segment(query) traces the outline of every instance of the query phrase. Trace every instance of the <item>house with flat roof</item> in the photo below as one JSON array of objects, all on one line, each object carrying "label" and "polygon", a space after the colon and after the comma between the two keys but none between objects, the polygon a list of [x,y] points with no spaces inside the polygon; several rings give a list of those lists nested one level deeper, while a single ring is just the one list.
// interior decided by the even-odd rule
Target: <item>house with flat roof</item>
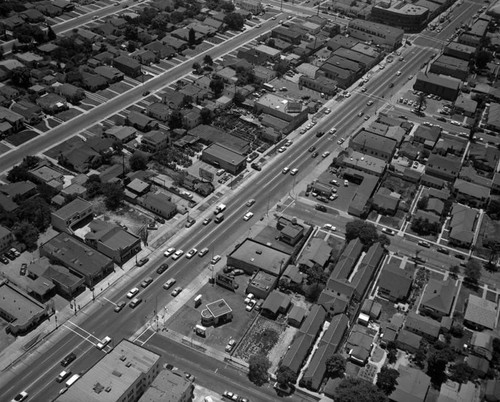
[{"label": "house with flat roof", "polygon": [[454,279],[449,279],[445,281],[433,279],[430,279],[425,288],[421,299],[420,310],[427,313],[436,319],[440,319],[445,316],[449,316],[457,293],[457,283]]},{"label": "house with flat roof", "polygon": [[194,385],[192,381],[185,377],[182,373],[166,369],[160,371],[158,375],[137,402],[151,402],[164,401],[181,402],[194,400]]},{"label": "house with flat roof", "polygon": [[56,236],[45,243],[40,247],[40,255],[56,261],[78,275],[83,276],[88,287],[92,287],[114,270],[114,265],[113,260],[88,246],[66,233],[61,233]]},{"label": "house with flat roof", "polygon": [[258,271],[250,280],[245,293],[252,293],[256,298],[261,299],[266,299],[267,297],[275,287],[277,283],[278,279],[275,275],[262,271]]},{"label": "house with flat roof", "polygon": [[0,253],[2,253],[9,250],[11,247],[14,240],[14,236],[10,230],[1,225],[0,226]]},{"label": "house with flat roof", "polygon": [[491,301],[475,295],[471,294],[470,293],[466,306],[464,318],[464,323],[465,325],[478,331],[486,329],[494,330],[497,324],[498,308],[497,303]]},{"label": "house with flat roof", "polygon": [[135,128],[128,126],[114,126],[104,131],[104,137],[113,139],[123,144],[127,143],[131,141],[135,138],[137,134],[137,130]]},{"label": "house with flat roof", "polygon": [[382,269],[378,283],[378,295],[389,300],[394,302],[405,301],[409,295],[411,290],[414,277],[413,273],[404,269],[400,269],[399,264],[391,263],[385,265]]},{"label": "house with flat roof", "polygon": [[202,325],[207,326],[214,326],[231,321],[233,317],[233,312],[231,308],[228,304],[224,299],[219,299],[219,300],[206,304],[206,309],[201,311],[201,321]]},{"label": "house with flat roof", "polygon": [[415,83],[412,89],[439,96],[444,99],[450,101],[455,101],[460,91],[462,81],[456,78],[436,74],[428,72],[418,72]]},{"label": "house with flat roof", "polygon": [[286,253],[269,246],[248,238],[242,243],[231,253],[227,257],[227,265],[239,269],[243,269],[247,274],[251,274],[259,270],[269,273],[278,277],[280,276],[289,262],[290,255]]},{"label": "house with flat roof", "polygon": [[463,81],[468,77],[469,73],[468,65],[468,61],[457,58],[450,56],[445,55],[441,55],[431,63],[429,71],[435,74],[441,74],[459,79]]},{"label": "house with flat roof", "polygon": [[389,162],[393,155],[396,148],[396,143],[393,139],[368,132],[362,129],[356,136],[349,141],[349,147],[361,153],[369,155],[383,160]]},{"label": "house with flat roof", "polygon": [[198,126],[188,131],[188,134],[199,138],[203,144],[209,145],[212,144],[217,144],[241,155],[247,155],[250,151],[250,143],[247,141],[232,135],[218,128],[207,125],[198,125]]},{"label": "house with flat roof", "polygon": [[51,213],[51,223],[54,228],[55,229],[61,232],[65,232],[69,234],[73,234],[72,226],[88,218],[93,215],[93,207],[91,203],[79,197],[75,198],[75,199],[59,209]]},{"label": "house with flat roof", "polygon": [[101,358],[91,367],[64,393],[58,396],[54,401],[61,402],[112,402],[128,400],[138,400],[153,382],[161,369],[160,355],[151,351],[128,340],[117,341],[116,347],[112,342],[111,350],[107,353],[102,353]]},{"label": "house with flat roof", "polygon": [[162,130],[153,130],[149,132],[144,133],[141,139],[141,145],[146,151],[151,152],[156,152],[161,149],[167,147],[171,142],[171,137],[169,133]]},{"label": "house with flat roof", "polygon": [[246,166],[246,157],[231,150],[223,146],[216,144],[214,144],[206,148],[202,151],[201,160],[217,167],[221,168],[234,175],[238,174],[244,170]]},{"label": "house with flat roof", "polygon": [[399,375],[397,382],[396,388],[389,396],[389,400],[395,402],[425,402],[430,386],[430,377],[420,370],[405,366],[398,366]]},{"label": "house with flat roof", "polygon": [[135,235],[117,225],[97,219],[89,224],[90,232],[86,233],[85,238],[85,243],[112,259],[120,265],[126,262],[141,250],[141,239]]}]

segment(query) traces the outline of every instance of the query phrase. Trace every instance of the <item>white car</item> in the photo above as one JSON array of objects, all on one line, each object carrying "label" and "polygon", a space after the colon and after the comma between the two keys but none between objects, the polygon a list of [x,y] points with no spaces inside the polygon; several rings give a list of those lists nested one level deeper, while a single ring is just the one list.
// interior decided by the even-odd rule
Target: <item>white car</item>
[{"label": "white car", "polygon": [[322,227],[326,230],[335,231],[338,229],[336,227],[330,224],[326,224]]},{"label": "white car", "polygon": [[164,252],[164,256],[168,258],[170,256],[175,253],[176,249],[172,247],[170,248],[169,248]]},{"label": "white car", "polygon": [[254,300],[254,295],[252,293],[248,293],[244,301],[245,304],[248,304],[253,298]]},{"label": "white car", "polygon": [[254,213],[249,211],[249,212],[246,213],[243,218],[245,222],[246,221],[247,221],[251,219],[254,215]]},{"label": "white car", "polygon": [[250,300],[245,309],[249,312],[253,309],[257,302],[253,299],[254,300]]},{"label": "white car", "polygon": [[340,146],[345,140],[344,138],[340,138],[337,142]]},{"label": "white car", "polygon": [[196,248],[192,248],[186,255],[186,256],[187,259],[191,259],[193,256],[197,254],[198,250]]},{"label": "white car", "polygon": [[401,75],[401,71],[397,71],[396,75],[399,76]]},{"label": "white car", "polygon": [[293,145],[293,141],[289,140],[285,143],[286,148],[287,147],[288,147],[292,145]]},{"label": "white car", "polygon": [[367,106],[369,106],[373,105],[374,101],[373,100],[369,100],[367,103]]},{"label": "white car", "polygon": [[293,177],[295,175],[298,173],[298,169],[296,168],[295,168],[291,170],[290,173]]},{"label": "white car", "polygon": [[128,292],[126,296],[128,299],[132,299],[138,292],[139,294],[139,290],[136,286],[135,288],[133,288]]},{"label": "white car", "polygon": [[327,114],[331,113],[331,109],[327,108],[328,109],[325,109],[324,113]]},{"label": "white car", "polygon": [[335,128],[333,128],[329,131],[329,135],[330,133],[332,135],[336,133],[337,129]]},{"label": "white car", "polygon": [[220,255],[216,255],[212,258],[211,263],[211,264],[215,264],[220,261],[222,257]]},{"label": "white car", "polygon": [[18,394],[13,398],[11,402],[20,402],[26,400],[28,396],[28,393],[26,391],[22,391],[22,392]]},{"label": "white car", "polygon": [[382,231],[384,233],[392,236],[395,235],[395,231],[391,229],[387,228],[383,228]]},{"label": "white car", "polygon": [[176,260],[181,257],[184,253],[184,251],[180,249],[178,250],[172,255],[172,259],[175,260]]},{"label": "white car", "polygon": [[330,152],[329,151],[325,151],[322,155],[323,158],[325,158],[329,156],[330,154]]},{"label": "white car", "polygon": [[349,186],[349,181],[348,180],[344,180],[344,186],[347,187]]},{"label": "white car", "polygon": [[286,147],[280,147],[278,150],[279,153],[282,153],[286,151]]},{"label": "white car", "polygon": [[286,168],[283,168],[282,172],[283,174],[287,174],[290,170],[290,168],[288,167],[284,167]]}]

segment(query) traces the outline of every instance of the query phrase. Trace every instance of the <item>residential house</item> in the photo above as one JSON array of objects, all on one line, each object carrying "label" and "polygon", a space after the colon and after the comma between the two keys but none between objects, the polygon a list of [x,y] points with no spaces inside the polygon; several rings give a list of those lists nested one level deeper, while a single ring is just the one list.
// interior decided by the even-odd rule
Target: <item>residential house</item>
[{"label": "residential house", "polygon": [[93,216],[93,204],[81,198],[76,198],[58,210],[51,213],[51,224],[53,228],[61,232],[65,232],[69,234],[73,233],[72,227],[77,224]]},{"label": "residential house", "polygon": [[23,99],[19,101],[14,103],[13,103],[10,109],[12,111],[23,117],[25,122],[31,125],[35,125],[41,122],[43,116],[42,109],[37,105],[27,100]]},{"label": "residential house", "polygon": [[435,340],[438,336],[440,331],[440,324],[434,320],[430,318],[419,315],[414,312],[410,312],[407,317],[405,324],[405,329],[414,333],[422,336],[431,340]]},{"label": "residential house", "polygon": [[96,91],[104,89],[108,87],[108,81],[103,77],[97,74],[90,73],[86,72],[81,72],[82,80],[82,84],[84,88],[92,92],[96,92]]},{"label": "residential house", "polygon": [[471,380],[466,383],[460,383],[449,380],[442,384],[437,402],[464,402],[479,401],[480,392],[480,388],[475,385]]},{"label": "residential house", "polygon": [[144,49],[148,50],[154,53],[158,58],[162,59],[167,58],[165,59],[170,59],[176,55],[176,50],[169,46],[159,41],[154,41],[144,46]]},{"label": "residential house", "polygon": [[452,217],[450,223],[449,240],[451,244],[467,248],[471,247],[474,239],[475,226],[478,214],[476,210],[460,204],[454,203],[451,212]]},{"label": "residential house", "polygon": [[489,365],[490,367],[488,360],[483,357],[478,356],[474,355],[470,355],[465,358],[465,362],[472,370],[474,374],[475,375],[480,378],[484,378],[489,370]]},{"label": "residential house", "polygon": [[440,319],[445,316],[449,316],[457,293],[457,283],[454,279],[449,279],[445,281],[433,279],[430,279],[425,288],[422,296],[421,303],[419,308],[421,312],[424,312],[436,319]]},{"label": "residential house", "polygon": [[161,130],[154,130],[143,134],[141,141],[141,147],[149,152],[154,153],[165,147],[169,146],[171,139],[170,135],[166,132]]},{"label": "residential house", "polygon": [[123,144],[127,143],[131,141],[135,138],[137,134],[137,130],[132,127],[126,126],[113,126],[104,132],[104,138],[110,138]]},{"label": "residential house", "polygon": [[303,252],[298,262],[299,267],[302,266],[310,268],[314,266],[318,266],[324,268],[330,257],[332,249],[323,239],[319,238],[312,238],[307,246]]},{"label": "residential house", "polygon": [[158,102],[154,102],[150,104],[149,104],[146,109],[146,114],[150,117],[162,122],[167,122],[169,121],[172,110],[168,104]]},{"label": "residential house", "polygon": [[378,295],[393,302],[405,301],[409,295],[411,290],[414,277],[413,273],[399,267],[399,264],[393,263],[389,263],[383,267],[378,284]]},{"label": "residential house", "polygon": [[158,129],[159,123],[155,120],[141,113],[135,111],[131,111],[127,116],[127,120],[126,118],[127,125],[131,126],[141,131],[146,132]]},{"label": "residential house", "polygon": [[355,323],[352,328],[347,340],[345,344],[345,348],[350,360],[356,364],[364,366],[367,362],[371,354],[374,344],[374,338],[376,334],[370,329],[364,326]]},{"label": "residential house", "polygon": [[430,387],[430,377],[420,370],[405,366],[398,366],[399,375],[397,382],[396,388],[389,396],[389,400],[393,402],[424,402],[428,394]]},{"label": "residential house", "polygon": [[0,105],[0,123],[5,123],[9,125],[9,131],[7,134],[20,131],[24,126],[25,119],[22,115]]},{"label": "residential house", "polygon": [[397,336],[396,344],[399,349],[406,351],[410,353],[416,353],[420,346],[421,341],[423,337],[412,332],[408,331],[404,329],[401,329]]},{"label": "residential house", "polygon": [[[299,328],[307,312],[304,308],[297,305],[294,305],[291,309],[289,313],[288,312],[287,321],[288,325],[298,328]],[[271,274],[265,274],[267,275],[273,278],[274,278]],[[255,274],[258,275],[259,273]]]},{"label": "residential house", "polygon": [[0,226],[0,253],[4,253],[4,252],[9,250],[11,247],[14,240],[14,236],[10,230],[1,225]]},{"label": "residential house", "polygon": [[36,104],[41,107],[44,112],[48,114],[55,114],[64,110],[68,110],[68,107],[66,99],[54,93],[48,93],[36,99]]},{"label": "residential house", "polygon": [[173,49],[178,53],[184,50],[188,47],[188,45],[187,41],[178,38],[171,35],[172,34],[168,34],[163,38],[162,37],[161,42],[166,45]]},{"label": "residential house", "polygon": [[61,153],[58,159],[59,163],[63,166],[68,168],[76,172],[83,173],[87,173],[90,169],[99,167],[102,163],[102,159],[100,154],[89,147],[85,146],[76,146]]},{"label": "residential house", "polygon": [[456,156],[452,155],[444,156],[436,154],[431,154],[428,159],[426,166],[425,172],[430,175],[449,181],[453,181],[457,178],[461,168],[462,163],[460,158]]},{"label": "residential house", "polygon": [[423,144],[425,148],[429,149],[433,149],[440,136],[441,128],[436,126],[432,127],[428,127],[419,125],[413,134],[413,141]]},{"label": "residential house", "polygon": [[286,314],[290,307],[291,303],[291,297],[277,290],[272,290],[263,303],[261,310],[262,315],[271,319],[275,319],[279,314]]},{"label": "residential house", "polygon": [[487,361],[492,361],[494,355],[494,351],[493,342],[494,337],[492,333],[488,331],[479,332],[475,330],[470,338],[469,345],[469,352],[477,356],[484,357]]},{"label": "residential house", "polygon": [[457,178],[455,181],[453,188],[456,196],[456,201],[470,206],[478,208],[482,208],[486,206],[489,200],[490,196],[490,188],[474,183]]},{"label": "residential house", "polygon": [[124,76],[124,72],[123,72],[117,68],[109,66],[99,66],[94,68],[94,72],[99,75],[106,79],[106,80],[109,84],[118,82],[122,80],[123,80]]},{"label": "residential house", "polygon": [[486,387],[484,395],[484,398],[486,402],[500,402],[500,380],[496,379],[491,379],[493,380],[488,380],[486,383]]},{"label": "residential house", "polygon": [[151,65],[149,64],[155,63],[159,61],[159,58],[156,53],[146,49],[139,49],[134,52],[131,55],[132,58],[139,61],[142,65]]},{"label": "residential house", "polygon": [[464,319],[464,324],[467,326],[476,330],[481,330],[488,329],[493,330],[496,328],[498,311],[497,303],[472,294],[470,294],[466,305]]},{"label": "residential house", "polygon": [[66,267],[72,272],[85,278],[85,282],[88,287],[92,287],[114,270],[114,265],[112,260],[101,253],[93,249],[66,233],[61,233],[42,245],[40,249],[40,255],[46,257],[52,261],[56,261]]},{"label": "residential house", "polygon": [[141,239],[128,231],[114,224],[100,220],[95,220],[89,224],[90,231],[85,236],[85,243],[89,245],[95,249],[113,260],[120,265],[126,262],[141,250]]},{"label": "residential house", "polygon": [[148,210],[166,219],[171,219],[177,212],[177,208],[175,204],[171,202],[171,198],[165,194],[160,192],[155,194],[149,193],[137,199],[137,203]]},{"label": "residential house", "polygon": [[83,89],[76,86],[68,83],[63,84],[56,87],[56,91],[59,95],[63,97],[69,102],[76,104],[85,98],[85,92]]},{"label": "residential house", "polygon": [[130,57],[126,56],[117,56],[113,61],[113,66],[128,76],[134,78],[135,78],[143,74],[142,73],[141,64],[137,61]]}]

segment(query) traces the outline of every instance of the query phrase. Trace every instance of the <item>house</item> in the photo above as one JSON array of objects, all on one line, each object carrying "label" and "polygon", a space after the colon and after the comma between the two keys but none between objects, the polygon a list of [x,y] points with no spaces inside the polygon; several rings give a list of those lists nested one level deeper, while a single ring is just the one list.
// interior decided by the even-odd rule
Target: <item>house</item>
[{"label": "house", "polygon": [[113,260],[120,265],[126,262],[141,250],[141,239],[128,231],[114,224],[99,220],[95,220],[89,224],[90,232],[86,233],[85,238],[85,243],[89,245],[95,249]]},{"label": "house", "polygon": [[384,187],[380,187],[377,191],[372,198],[372,208],[382,214],[387,215],[394,215],[397,211],[401,197],[399,193],[394,192],[389,189]]},{"label": "house", "polygon": [[474,237],[474,232],[477,216],[478,215],[476,210],[460,204],[454,203],[451,212],[452,217],[450,223],[449,240],[451,244],[467,248],[471,247]]},{"label": "house", "polygon": [[296,374],[298,374],[303,364],[313,345],[315,337],[311,335],[300,331],[296,335],[289,348],[286,352],[281,361],[280,366],[286,367]]},{"label": "house", "polygon": [[91,92],[96,92],[96,91],[104,89],[108,87],[108,81],[103,77],[97,74],[90,73],[86,72],[81,72],[82,80],[82,87]]},{"label": "house", "polygon": [[114,67],[108,66],[98,66],[94,68],[94,72],[99,75],[106,79],[106,80],[109,84],[114,83],[121,81],[124,77],[124,73],[118,69]]},{"label": "house", "polygon": [[436,126],[432,127],[428,127],[419,125],[413,134],[413,141],[423,144],[425,148],[429,149],[433,149],[440,136],[441,128]]},{"label": "house", "polygon": [[141,64],[136,60],[130,57],[121,55],[113,59],[113,66],[120,71],[126,75],[133,78],[139,77],[142,73]]},{"label": "house", "polygon": [[36,104],[41,107],[44,112],[48,114],[54,114],[64,110],[68,109],[68,107],[66,99],[54,93],[47,93],[36,99]]},{"label": "house", "polygon": [[453,188],[456,196],[456,201],[470,206],[472,207],[481,208],[485,207],[489,200],[490,196],[490,188],[474,183],[457,178],[455,181]]},{"label": "house", "polygon": [[384,266],[382,270],[378,284],[378,295],[393,302],[405,301],[409,295],[411,290],[414,277],[413,273],[404,269],[401,269],[397,263],[389,263]]},{"label": "house", "polygon": [[466,306],[464,318],[464,324],[471,328],[478,330],[488,329],[493,330],[496,328],[498,309],[497,303],[485,299],[470,293]]},{"label": "house", "polygon": [[112,259],[93,249],[66,233],[61,233],[42,245],[40,249],[40,255],[47,257],[50,261],[55,261],[66,267],[72,272],[85,278],[85,282],[88,287],[92,287],[114,270],[114,265]]},{"label": "house", "polygon": [[61,232],[65,232],[69,234],[73,234],[72,227],[80,222],[93,216],[94,211],[92,203],[80,198],[75,199],[59,209],[51,213],[51,224],[53,228]]},{"label": "house", "polygon": [[496,379],[491,379],[486,382],[486,387],[485,391],[484,396],[485,401],[490,402],[500,402],[500,380]]},{"label": "house", "polygon": [[131,126],[141,131],[146,132],[158,129],[159,123],[155,120],[141,113],[135,111],[131,111],[127,116],[126,121],[127,125]]},{"label": "house", "polygon": [[301,255],[300,259],[298,262],[299,267],[301,266],[305,266],[310,268],[316,265],[323,268],[329,260],[332,249],[323,239],[319,238],[312,238]]},{"label": "house", "polygon": [[464,383],[460,383],[449,380],[441,385],[440,392],[437,402],[466,402],[479,401],[480,389],[471,381]]},{"label": "house", "polygon": [[420,310],[427,313],[435,319],[440,319],[445,316],[449,316],[454,302],[457,291],[457,284],[455,280],[449,279],[443,282],[442,280],[430,279],[425,288],[421,299]]},{"label": "house", "polygon": [[430,377],[421,371],[417,369],[405,366],[398,366],[399,376],[397,382],[396,388],[389,396],[389,400],[393,402],[425,402],[430,386]]},{"label": "house", "polygon": [[131,141],[135,138],[137,134],[137,130],[132,127],[126,126],[113,126],[104,132],[104,138],[110,138],[123,144],[127,143]]},{"label": "house", "polygon": [[33,196],[37,194],[37,186],[30,181],[21,181],[2,185],[0,185],[0,193],[4,195],[13,200],[15,199],[18,202],[26,200]]},{"label": "house", "polygon": [[149,152],[153,153],[158,151],[163,148],[167,147],[170,143],[171,139],[170,134],[166,132],[161,130],[154,130],[143,134],[141,141],[142,148]]},{"label": "house", "polygon": [[405,329],[414,333],[422,336],[432,340],[436,339],[438,337],[440,330],[440,324],[434,320],[430,318],[419,315],[414,312],[410,312],[407,317],[405,324]]},{"label": "house", "polygon": [[288,325],[293,326],[297,328],[301,325],[304,318],[306,314],[306,310],[304,308],[297,305],[294,305],[288,314],[287,319]]},{"label": "house", "polygon": [[262,306],[261,310],[263,315],[270,318],[274,319],[280,314],[285,314],[289,310],[291,303],[291,297],[274,289],[265,300]]},{"label": "house", "polygon": [[25,119],[22,115],[0,105],[0,123],[7,123],[10,127],[11,132],[17,132],[21,130],[24,126]]},{"label": "house", "polygon": [[408,331],[404,329],[401,329],[397,336],[396,344],[399,349],[406,351],[410,353],[415,353],[419,349],[422,338],[423,337],[412,332]]},{"label": "house", "polygon": [[480,332],[474,331],[470,339],[470,353],[484,358],[490,362],[493,358],[494,353],[493,342],[493,335],[489,332]]},{"label": "house", "polygon": [[372,349],[374,344],[374,339],[375,333],[370,329],[358,324],[354,324],[345,345],[346,350],[349,356],[349,359],[356,364],[364,366],[367,362],[371,354]]},{"label": "house", "polygon": [[389,162],[396,148],[396,141],[390,138],[382,136],[363,130],[361,130],[356,136],[349,141],[349,147],[361,153],[369,155]]},{"label": "house", "polygon": [[425,172],[430,175],[443,179],[447,181],[453,181],[457,178],[461,168],[462,164],[461,159],[454,155],[448,155],[444,156],[437,154],[431,154],[428,159],[426,166]]},{"label": "house", "polygon": [[489,364],[488,360],[483,357],[478,356],[474,355],[470,355],[465,358],[465,363],[473,370],[474,374],[478,376],[480,378],[484,378],[489,370]]},{"label": "house", "polygon": [[100,154],[87,146],[76,146],[66,151],[63,151],[59,156],[58,160],[61,165],[70,169],[76,172],[83,173],[87,173],[90,169],[99,167],[102,163],[102,159]]},{"label": "house", "polygon": [[85,93],[83,89],[76,86],[68,83],[63,83],[65,84],[60,85],[56,88],[56,92],[61,96],[65,98],[69,102],[73,103],[77,103],[86,97]]},{"label": "house", "polygon": [[31,125],[35,125],[41,122],[43,115],[41,107],[25,99],[22,99],[12,104],[11,109],[14,112],[23,117],[25,122]]},{"label": "house", "polygon": [[136,200],[137,204],[142,206],[148,210],[153,212],[158,215],[166,219],[171,219],[177,212],[177,208],[175,204],[171,202],[171,198],[165,194],[160,192],[155,194],[149,193],[141,197]]}]

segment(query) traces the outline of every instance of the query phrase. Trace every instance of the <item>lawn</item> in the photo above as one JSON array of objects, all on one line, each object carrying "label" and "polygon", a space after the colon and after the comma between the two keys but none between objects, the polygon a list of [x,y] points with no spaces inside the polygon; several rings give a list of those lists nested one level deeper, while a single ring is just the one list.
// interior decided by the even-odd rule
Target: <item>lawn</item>
[{"label": "lawn", "polygon": [[490,250],[484,247],[483,246],[483,242],[488,239],[500,239],[500,221],[495,221],[491,219],[488,215],[484,214],[483,217],[475,250],[475,254],[483,258],[490,258]]},{"label": "lawn", "polygon": [[462,284],[460,291],[457,297],[457,301],[455,309],[455,312],[458,312],[463,314],[465,311],[465,304],[470,294],[473,294],[477,296],[482,297],[482,288],[477,291],[473,289],[467,287]]},{"label": "lawn", "polygon": [[18,146],[38,136],[38,135],[39,134],[34,131],[30,130],[26,130],[18,133],[13,134],[6,138],[6,141],[10,143],[15,146]]},{"label": "lawn", "polygon": [[399,311],[394,307],[394,303],[391,302],[387,300],[377,297],[376,296],[375,301],[381,304],[382,308],[381,310],[381,314],[379,319],[381,323],[385,323],[384,322],[388,323],[393,316],[393,315],[397,313]]},{"label": "lawn", "polygon": [[79,110],[74,108],[70,108],[70,109],[63,111],[57,114],[55,117],[61,120],[66,122],[82,114],[83,113]]},{"label": "lawn", "polygon": [[67,140],[61,143],[46,151],[44,154],[51,158],[56,159],[57,159],[60,154],[73,148],[79,145],[83,144],[83,140],[78,136],[74,136],[72,137],[71,137]]}]

